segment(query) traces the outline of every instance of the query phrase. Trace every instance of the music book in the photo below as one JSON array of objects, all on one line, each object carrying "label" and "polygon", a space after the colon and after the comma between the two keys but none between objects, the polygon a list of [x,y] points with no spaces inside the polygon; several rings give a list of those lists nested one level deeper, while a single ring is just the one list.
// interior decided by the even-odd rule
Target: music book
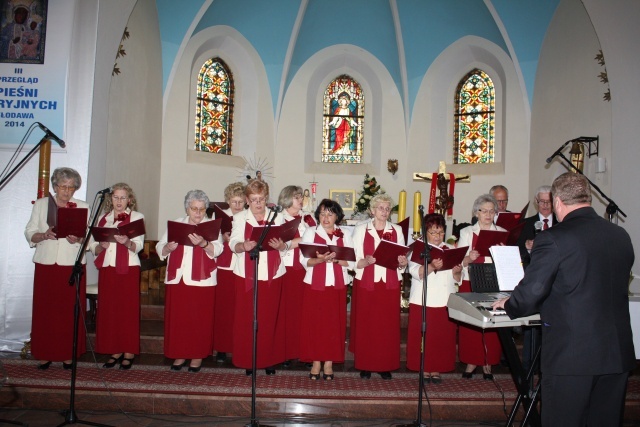
[{"label": "music book", "polygon": [[508,232],[509,233],[506,244],[508,246],[516,246],[523,229],[524,229],[525,222],[521,222]]},{"label": "music book", "polygon": [[409,234],[409,225],[410,217],[406,217],[405,219],[397,223],[398,227],[399,225],[402,230],[404,235],[405,242],[405,246],[406,245],[408,244]]},{"label": "music book", "polygon": [[[288,242],[294,238],[300,224],[301,218],[297,218],[293,220],[280,225],[274,225],[270,227],[267,235],[263,241],[261,248],[261,251],[276,250],[272,247],[267,243],[273,238],[277,239],[280,238],[284,242]],[[257,242],[259,241],[263,231],[267,226],[254,226],[249,240]]]},{"label": "music book", "polygon": [[51,227],[55,227],[57,222],[57,213],[58,207],[56,202],[54,198],[50,193],[48,196],[48,203],[47,224]]},{"label": "music book", "polygon": [[480,230],[480,232],[478,235],[475,247],[473,249],[477,250],[480,254],[480,256],[490,256],[489,249],[490,247],[503,244],[506,244],[509,233],[505,231],[491,230]]},{"label": "music book", "polygon": [[167,221],[168,238],[168,242],[176,242],[179,244],[187,246],[194,246],[188,236],[190,234],[198,234],[208,241],[217,241],[219,234],[222,220],[216,218],[216,220],[200,222],[198,225],[173,221]]},{"label": "music book", "polygon": [[209,218],[214,219],[213,215],[214,213],[214,207],[216,206],[220,208],[222,210],[228,209],[229,208],[229,204],[225,202],[210,202],[208,207],[206,211],[206,214]]},{"label": "music book", "polygon": [[375,264],[390,269],[397,269],[399,265],[398,262],[398,256],[405,255],[412,249],[407,246],[385,240],[382,240],[372,255],[376,260]]},{"label": "music book", "polygon": [[[430,246],[430,256],[432,261],[436,259],[443,259],[443,266],[439,271],[447,270],[451,269],[455,266],[461,264],[468,250],[468,246],[456,248],[449,248],[444,250],[434,246]],[[411,261],[422,265],[423,261],[421,257],[421,254],[424,248],[424,241],[418,240],[412,244],[413,250]]]},{"label": "music book", "polygon": [[317,258],[317,253],[323,254],[327,252],[336,252],[336,259],[347,261],[356,261],[356,258],[354,249],[350,247],[342,247],[334,245],[330,245],[314,243],[299,243],[298,246],[301,252],[305,258]]},{"label": "music book", "polygon": [[221,204],[216,203],[211,207],[207,210],[207,214],[212,218],[214,217],[210,215],[215,214],[215,219],[222,219],[220,230],[223,234],[232,231],[232,221],[233,217],[228,215],[224,210],[225,208],[222,207]]},{"label": "music book", "polygon": [[513,291],[517,285],[524,276],[524,271],[522,265],[519,248],[515,246],[495,246],[490,248],[490,252],[495,266],[500,291]]},{"label": "music book", "polygon": [[86,208],[63,208],[61,207],[57,209],[57,222],[54,230],[57,238],[65,238],[70,235],[80,238],[84,238],[87,227],[88,209]]},{"label": "music book", "polygon": [[139,219],[127,224],[116,227],[94,227],[92,230],[92,235],[95,241],[100,242],[116,242],[115,237],[117,235],[123,235],[129,237],[129,239],[145,234],[145,227],[143,219]]},{"label": "music book", "polygon": [[509,231],[516,227],[520,223],[523,215],[519,212],[499,212],[497,218],[495,222],[496,225],[501,227]]}]

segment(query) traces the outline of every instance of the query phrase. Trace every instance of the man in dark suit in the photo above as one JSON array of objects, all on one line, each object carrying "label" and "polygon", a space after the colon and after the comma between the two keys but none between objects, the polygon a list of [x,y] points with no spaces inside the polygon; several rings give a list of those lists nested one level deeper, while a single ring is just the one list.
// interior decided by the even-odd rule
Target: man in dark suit
[{"label": "man in dark suit", "polygon": [[542,426],[613,426],[622,424],[627,381],[629,373],[636,365],[629,311],[628,285],[631,268],[634,262],[634,253],[630,237],[624,229],[599,217],[591,205],[591,190],[588,182],[582,174],[566,173],[555,179],[552,188],[553,208],[560,223],[536,236],[531,255],[531,261],[523,278],[510,297],[493,303],[494,307],[504,308],[511,319],[540,312],[542,324]]},{"label": "man in dark suit", "polygon": [[[535,194],[534,203],[538,213],[525,219],[523,228],[517,244],[519,248],[523,267],[526,269],[530,262],[530,253],[533,246],[534,238],[538,233],[551,227],[558,222],[552,210],[551,186],[545,185],[538,188]],[[523,327],[523,344],[522,359],[523,367],[527,372],[531,366],[536,352],[540,344],[540,327],[536,326],[530,327]]]}]

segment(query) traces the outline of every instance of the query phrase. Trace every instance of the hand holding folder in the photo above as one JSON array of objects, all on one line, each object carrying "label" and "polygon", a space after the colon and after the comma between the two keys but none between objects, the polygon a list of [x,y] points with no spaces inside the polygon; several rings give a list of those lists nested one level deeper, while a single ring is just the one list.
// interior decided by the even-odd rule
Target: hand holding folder
[{"label": "hand holding folder", "polygon": [[[443,266],[439,270],[449,270],[456,266],[461,264],[468,250],[468,246],[456,248],[447,248],[446,250],[433,246],[429,246],[430,252],[430,257],[432,261],[436,259],[443,259]],[[413,252],[410,260],[419,264],[423,263],[421,256],[420,256],[424,249],[424,241],[418,240],[412,244]]]},{"label": "hand holding folder", "polygon": [[84,238],[87,227],[88,209],[84,208],[58,208],[57,210],[56,225],[53,230],[56,234],[56,239],[65,238],[68,236],[74,236],[80,238]]},{"label": "hand holding folder", "polygon": [[143,218],[117,227],[94,227],[92,230],[92,235],[95,241],[100,242],[116,242],[115,237],[117,235],[122,235],[127,236],[130,240],[141,235],[144,235],[146,231]]},{"label": "hand holding folder", "polygon": [[299,243],[298,246],[302,254],[306,258],[318,258],[317,254],[324,254],[328,252],[332,252],[336,254],[335,259],[341,261],[341,260],[348,261],[354,261],[356,260],[354,248],[348,247],[343,247],[334,245],[330,245],[314,243]]},{"label": "hand holding folder", "polygon": [[381,240],[373,255],[372,255],[376,260],[375,264],[390,269],[396,269],[399,267],[398,258],[400,256],[406,256],[411,249],[407,246],[385,240]]},{"label": "hand holding folder", "polygon": [[475,246],[473,249],[479,252],[480,256],[490,256],[489,248],[493,246],[506,244],[508,239],[509,233],[505,231],[491,230],[480,230],[477,239]]},{"label": "hand holding folder", "polygon": [[221,221],[223,220],[218,219],[211,221],[204,221],[198,224],[191,224],[174,221],[167,221],[168,242],[175,242],[182,245],[189,246],[194,246],[188,236],[190,234],[196,234],[208,241],[217,241],[219,234]]}]

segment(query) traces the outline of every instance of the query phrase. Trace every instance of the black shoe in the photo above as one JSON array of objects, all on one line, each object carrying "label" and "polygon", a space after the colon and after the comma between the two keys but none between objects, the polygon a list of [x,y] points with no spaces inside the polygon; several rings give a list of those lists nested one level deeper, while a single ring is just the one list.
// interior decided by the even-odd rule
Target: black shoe
[{"label": "black shoe", "polygon": [[433,375],[435,376],[431,376],[431,382],[434,384],[440,384],[442,382],[442,378],[438,375]]},{"label": "black shoe", "polygon": [[319,379],[321,374],[319,373],[309,373],[309,379],[313,380],[315,381]]},{"label": "black shoe", "polygon": [[483,379],[486,380],[493,380],[494,377],[492,373],[483,373]]},{"label": "black shoe", "polygon": [[276,370],[274,369],[265,369],[266,376],[267,375],[274,375],[276,374]]},{"label": "black shoe", "polygon": [[327,374],[323,373],[323,379],[326,380],[333,380],[334,378],[334,374]]},{"label": "black shoe", "polygon": [[47,370],[50,366],[52,362],[50,361],[48,361],[44,363],[40,363],[37,365],[37,369],[42,370]]},{"label": "black shoe", "polygon": [[388,380],[392,379],[392,375],[391,372],[387,371],[384,371],[379,373],[382,379],[387,380]]},{"label": "black shoe", "polygon": [[103,364],[103,368],[113,368],[117,363],[121,362],[124,356],[124,353],[123,353],[118,357],[116,358],[112,356],[108,361]]},{"label": "black shoe", "polygon": [[470,379],[473,378],[474,373],[473,371],[471,372],[463,372],[462,374],[462,378],[466,379]]},{"label": "black shoe", "polygon": [[283,368],[289,368],[291,365],[292,361],[291,360],[287,360],[283,362],[282,365]]},{"label": "black shoe", "polygon": [[186,365],[187,361],[185,360],[183,363],[179,364],[172,364],[170,369],[173,371],[179,371]]},{"label": "black shoe", "polygon": [[63,362],[63,369],[67,370],[71,370],[73,366],[73,363],[69,363]]},{"label": "black shoe", "polygon": [[225,352],[217,352],[216,357],[216,362],[220,363],[224,363],[225,362],[227,357]]},{"label": "black shoe", "polygon": [[195,367],[189,366],[188,371],[189,372],[196,373],[200,371],[201,370],[201,366]]},{"label": "black shoe", "polygon": [[363,371],[360,372],[360,377],[363,379],[370,379],[371,377],[371,373],[372,372],[363,370]]},{"label": "black shoe", "polygon": [[431,381],[431,376],[428,374],[423,377],[424,379],[424,383],[430,383]]},{"label": "black shoe", "polygon": [[249,369],[245,370],[246,377],[247,376],[251,376],[253,374],[253,370]]},{"label": "black shoe", "polygon": [[[133,365],[134,357],[130,358],[123,358],[121,362],[120,363],[119,369],[123,370],[127,370],[131,369],[132,365]],[[124,362],[129,362],[126,364],[124,364]]]},{"label": "black shoe", "polygon": [[313,364],[309,362],[307,362],[306,364],[305,362],[305,367],[310,368],[312,368]]}]

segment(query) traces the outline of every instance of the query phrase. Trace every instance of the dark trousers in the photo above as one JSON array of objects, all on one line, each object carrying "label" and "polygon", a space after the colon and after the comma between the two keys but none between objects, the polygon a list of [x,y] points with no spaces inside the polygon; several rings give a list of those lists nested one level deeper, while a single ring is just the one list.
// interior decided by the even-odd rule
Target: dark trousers
[{"label": "dark trousers", "polygon": [[553,375],[542,373],[542,399],[541,414],[543,427],[581,427],[585,426],[594,427],[610,427],[622,425],[626,390],[629,373],[598,375],[593,376]]}]

